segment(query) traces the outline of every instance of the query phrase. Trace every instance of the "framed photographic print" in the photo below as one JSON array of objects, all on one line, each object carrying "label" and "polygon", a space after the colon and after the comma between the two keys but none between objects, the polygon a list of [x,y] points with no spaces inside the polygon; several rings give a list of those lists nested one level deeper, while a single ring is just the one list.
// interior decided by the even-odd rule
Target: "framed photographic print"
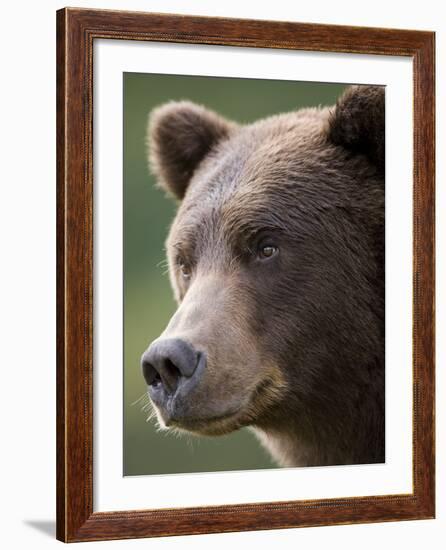
[{"label": "framed photographic print", "polygon": [[434,33],[429,32],[65,8],[57,13],[58,340],[57,359],[57,537],[65,542],[434,518]]}]

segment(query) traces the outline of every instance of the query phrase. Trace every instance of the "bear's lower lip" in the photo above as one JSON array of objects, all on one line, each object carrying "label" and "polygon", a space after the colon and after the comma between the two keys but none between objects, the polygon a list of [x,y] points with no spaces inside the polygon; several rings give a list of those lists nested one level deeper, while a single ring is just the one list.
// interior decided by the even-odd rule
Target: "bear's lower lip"
[{"label": "bear's lower lip", "polygon": [[213,428],[220,427],[221,430],[227,422],[236,418],[239,414],[242,408],[240,407],[224,414],[198,417],[190,417],[172,416],[165,421],[166,428],[173,427],[182,429],[188,431],[201,433],[212,432]]}]

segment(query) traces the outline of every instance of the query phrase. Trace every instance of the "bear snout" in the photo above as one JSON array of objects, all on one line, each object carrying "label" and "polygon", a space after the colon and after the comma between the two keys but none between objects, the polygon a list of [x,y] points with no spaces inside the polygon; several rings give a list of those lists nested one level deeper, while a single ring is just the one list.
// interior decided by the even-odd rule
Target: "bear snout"
[{"label": "bear snout", "polygon": [[196,350],[191,344],[180,338],[162,338],[153,342],[144,353],[141,360],[142,373],[147,384],[150,397],[156,405],[172,416],[175,408],[174,403],[180,395],[182,399],[197,385],[201,378],[206,365],[206,359],[205,354]]}]

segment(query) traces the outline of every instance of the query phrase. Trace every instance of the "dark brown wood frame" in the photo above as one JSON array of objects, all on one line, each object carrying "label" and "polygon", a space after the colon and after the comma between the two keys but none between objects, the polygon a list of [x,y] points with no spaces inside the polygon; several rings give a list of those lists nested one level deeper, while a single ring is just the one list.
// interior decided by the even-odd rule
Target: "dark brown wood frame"
[{"label": "dark brown wood frame", "polygon": [[[432,32],[183,16],[67,8],[57,12],[57,538],[67,542],[266,529],[411,519],[433,518],[435,504],[434,465],[434,36]],[[92,145],[93,43],[96,38],[240,46],[330,52],[342,52],[412,57],[414,73],[414,171],[413,194],[414,213],[413,286],[413,493],[406,494],[156,510],[141,510],[113,512],[93,512],[93,355],[93,227],[93,149]]]}]

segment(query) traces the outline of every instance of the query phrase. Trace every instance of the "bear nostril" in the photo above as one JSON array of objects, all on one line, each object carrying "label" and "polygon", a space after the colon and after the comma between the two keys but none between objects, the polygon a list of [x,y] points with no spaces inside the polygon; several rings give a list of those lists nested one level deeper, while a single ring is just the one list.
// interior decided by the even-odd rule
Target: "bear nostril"
[{"label": "bear nostril", "polygon": [[142,373],[145,380],[148,386],[149,385],[150,386],[154,384],[156,385],[158,380],[161,381],[160,375],[153,365],[144,359],[142,361]]},{"label": "bear nostril", "polygon": [[150,386],[154,389],[160,389],[162,386],[167,394],[174,394],[177,388],[181,374],[176,366],[168,359],[165,359],[156,366],[145,361],[143,363],[143,375],[148,386]]},{"label": "bear nostril", "polygon": [[160,380],[165,389],[168,394],[174,394],[178,386],[179,381],[181,374],[178,368],[174,364],[171,360],[165,359],[159,373]]},{"label": "bear nostril", "polygon": [[153,387],[154,388],[158,388],[162,383],[161,377],[158,372],[157,374],[156,372],[155,376],[149,385]]}]

